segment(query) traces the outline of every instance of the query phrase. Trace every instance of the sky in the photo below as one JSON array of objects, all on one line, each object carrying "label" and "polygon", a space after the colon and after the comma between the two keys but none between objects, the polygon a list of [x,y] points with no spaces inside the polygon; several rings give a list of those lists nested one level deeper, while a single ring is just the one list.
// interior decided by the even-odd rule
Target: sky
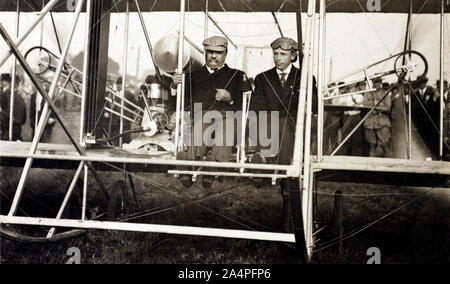
[{"label": "sky", "polygon": [[[327,82],[338,78],[402,51],[406,26],[407,14],[357,14],[329,13],[327,17],[326,40],[325,77]],[[273,67],[272,53],[269,47],[271,42],[280,35],[271,13],[229,13],[210,13],[213,18],[227,34],[235,45],[229,43],[229,52],[227,58],[228,65],[246,71],[250,78],[261,72]],[[439,75],[439,15],[428,14],[426,15],[414,15],[412,21],[412,45],[414,49],[424,54],[428,61],[430,83],[434,84]],[[127,61],[127,76],[133,76],[143,80],[154,69],[137,13],[130,13]],[[166,36],[176,38],[179,25],[179,13],[171,12],[153,12],[143,14],[153,47],[157,46],[159,40]],[[123,68],[125,17],[124,13],[111,13],[109,56]],[[58,55],[58,48],[50,17],[46,16],[44,25],[38,26],[21,47],[22,52],[41,44]],[[185,36],[201,48],[204,37],[205,18],[204,13],[186,13]],[[55,13],[54,17],[60,41],[63,46],[67,43],[73,13]],[[278,13],[277,16],[283,35],[297,39],[296,18],[295,13]],[[71,58],[84,49],[85,14],[81,14],[69,52]],[[15,13],[3,12],[0,21],[12,35],[15,35]],[[445,66],[450,69],[449,17],[447,13],[444,23],[445,32]],[[31,22],[36,17],[36,13],[22,13],[20,19],[20,33],[24,32]],[[222,34],[211,21],[208,21],[208,36]],[[385,71],[392,68],[392,63],[377,65],[373,72]],[[13,61],[11,59],[0,68],[1,73],[10,72]],[[6,53],[8,49],[5,43],[0,40],[0,56]],[[450,70],[446,70],[445,78],[450,79]],[[199,58],[203,56],[192,48]],[[306,15],[302,16],[304,24],[306,20]]]}]

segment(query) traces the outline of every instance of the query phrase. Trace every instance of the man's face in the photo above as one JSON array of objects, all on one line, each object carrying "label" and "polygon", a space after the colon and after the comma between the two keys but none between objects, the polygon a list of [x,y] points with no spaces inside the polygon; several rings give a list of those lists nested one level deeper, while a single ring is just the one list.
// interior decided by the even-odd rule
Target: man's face
[{"label": "man's face", "polygon": [[10,83],[7,81],[1,81],[1,86],[3,90],[7,89],[9,87]]},{"label": "man's face", "polygon": [[274,61],[276,68],[280,70],[284,70],[290,65],[292,61],[295,57],[295,53],[294,53],[290,50],[286,50],[279,48],[273,50]]},{"label": "man's face", "polygon": [[374,84],[374,88],[378,89],[377,90],[382,88],[382,82],[378,81],[375,81]]},{"label": "man's face", "polygon": [[227,53],[227,51],[220,51],[206,50],[205,55],[205,60],[208,67],[213,68],[218,68],[224,65]]}]

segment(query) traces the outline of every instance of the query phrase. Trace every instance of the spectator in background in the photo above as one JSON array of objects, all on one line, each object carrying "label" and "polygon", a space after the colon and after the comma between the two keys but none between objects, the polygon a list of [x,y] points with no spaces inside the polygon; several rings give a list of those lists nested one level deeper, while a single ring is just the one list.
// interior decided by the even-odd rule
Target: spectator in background
[{"label": "spectator in background", "polygon": [[378,104],[379,101],[383,98],[387,91],[387,88],[383,87],[382,80],[381,78],[376,78],[373,80],[375,91],[364,94],[363,106],[372,107],[378,105],[375,109],[364,122],[365,133],[365,137],[369,145],[369,157],[390,157],[391,155],[390,145],[391,133],[391,123],[390,114],[392,102],[391,99],[391,95],[389,94]]},{"label": "spectator in background", "polygon": [[[0,140],[9,140],[9,133],[11,89],[11,78],[10,74],[2,74],[1,77],[0,107]],[[16,88],[14,91],[14,108],[12,119],[13,117],[12,141],[22,140],[22,126],[26,121],[26,107],[20,91]],[[19,81],[16,83],[20,83]]]},{"label": "spectator in background", "polygon": [[[345,139],[356,127],[361,120],[361,112],[356,106],[361,105],[364,97],[362,94],[355,94],[350,96],[345,97],[347,105],[355,107],[353,109],[344,111],[342,123],[343,123],[342,130],[342,139]],[[355,131],[343,146],[339,152],[342,155],[359,156],[363,156],[363,134],[362,127],[358,127]],[[365,89],[365,82],[359,82],[355,85],[350,87],[349,90],[350,93],[354,93],[362,91]]]},{"label": "spectator in background", "polygon": [[[432,86],[428,85],[428,78],[424,78],[423,80],[417,83],[417,86],[414,90],[411,97],[411,110],[413,122],[415,127],[425,143],[429,147],[435,144],[433,136],[439,136],[437,129],[433,124],[433,119],[431,114],[433,107],[433,97],[435,96],[435,92]],[[437,147],[431,147],[434,152]]]},{"label": "spectator in background", "polygon": [[[432,97],[431,94],[432,87],[427,85],[427,94],[428,92],[430,97],[425,104],[425,107],[430,117],[431,121],[431,127],[429,141],[431,144],[429,145],[432,150],[435,154],[439,153],[440,138],[440,134],[438,130],[440,129],[440,111],[441,107],[440,98],[441,93],[440,88],[440,80],[436,80],[437,88],[433,90],[434,92]],[[448,102],[448,81],[444,81],[444,107],[443,105],[444,113],[444,131],[443,135],[445,138],[446,130],[445,121],[445,115],[448,110],[445,106]],[[449,147],[444,144],[444,148]]]}]

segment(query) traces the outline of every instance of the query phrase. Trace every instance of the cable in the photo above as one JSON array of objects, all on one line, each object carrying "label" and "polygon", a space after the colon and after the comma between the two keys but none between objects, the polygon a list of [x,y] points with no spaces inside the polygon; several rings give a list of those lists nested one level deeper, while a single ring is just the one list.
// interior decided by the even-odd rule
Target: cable
[{"label": "cable", "polygon": [[325,242],[324,246],[314,250],[315,253],[326,249],[330,247],[340,243],[342,241],[350,238],[364,231],[383,220],[397,212],[407,206],[419,200],[425,196],[425,195],[434,190],[435,190],[435,188],[431,188],[431,189],[419,195],[418,197],[411,200],[407,202],[386,214],[363,226],[357,229],[352,231],[347,234],[341,239],[339,237],[326,242]]},{"label": "cable", "polygon": [[[192,196],[184,194],[180,194],[175,192],[170,191],[169,189],[164,186],[140,176],[130,172],[106,162],[102,162],[102,163],[111,167],[121,172],[126,173],[140,180],[148,183],[168,193],[173,196],[180,198],[184,196],[185,197],[193,198]],[[244,227],[251,230],[255,231],[255,229],[251,228],[251,227],[231,218],[228,217],[211,209],[204,206],[198,204],[194,204],[195,206],[213,213],[222,217],[226,219]],[[239,184],[235,187],[240,186]]]}]

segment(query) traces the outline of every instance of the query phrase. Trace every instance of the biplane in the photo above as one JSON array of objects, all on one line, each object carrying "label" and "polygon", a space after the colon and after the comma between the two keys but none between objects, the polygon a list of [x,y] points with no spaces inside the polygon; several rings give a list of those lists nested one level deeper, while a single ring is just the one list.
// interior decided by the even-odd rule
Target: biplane
[{"label": "biplane", "polygon": [[[444,37],[444,19],[450,5],[447,0],[409,1],[367,1],[353,0],[331,1],[242,0],[224,1],[217,0],[193,1],[178,0],[154,1],[125,0],[119,1],[82,0],[64,1],[17,0],[0,3],[0,10],[19,13],[38,12],[36,17],[23,34],[12,34],[0,23],[0,33],[8,48],[8,53],[1,58],[1,66],[12,56],[25,72],[44,102],[32,142],[0,141],[0,155],[3,165],[24,167],[8,213],[0,216],[1,235],[34,241],[57,240],[76,235],[87,229],[101,229],[235,238],[295,243],[305,252],[306,259],[310,261],[315,251],[316,235],[320,230],[315,219],[316,202],[315,181],[328,173],[340,173],[338,180],[366,181],[428,186],[448,180],[450,165],[448,161],[450,137],[450,104],[444,100],[445,49],[449,46]],[[250,163],[252,152],[247,146],[244,133],[231,161],[224,162],[177,160],[176,153],[185,147],[184,133],[183,84],[177,86],[175,111],[169,112],[165,104],[168,97],[161,85],[162,76],[169,77],[178,72],[191,70],[201,64],[202,50],[185,35],[186,12],[202,12],[205,16],[205,38],[208,33],[208,23],[212,22],[234,45],[232,40],[211,17],[211,12],[256,12],[272,13],[281,36],[282,30],[277,20],[277,13],[295,13],[297,38],[304,48],[301,60],[300,91],[292,165]],[[119,170],[126,164],[129,170],[192,176],[193,180],[202,175],[268,179],[274,184],[281,179],[292,178],[299,180],[293,204],[294,233],[284,233],[137,223],[108,219],[90,218],[87,213],[88,175],[93,177],[108,201],[108,211],[115,215],[116,199],[124,185],[120,183],[113,189],[107,189],[97,171],[102,170],[102,163],[115,164]],[[326,13],[387,13],[402,13],[408,15],[404,49],[374,62],[337,79],[326,81]],[[421,13],[440,15],[440,116],[437,128],[439,135],[439,152],[436,159],[414,158],[413,149],[416,134],[410,108],[415,84],[426,76],[429,68],[426,57],[418,51],[412,49],[411,40],[412,15]],[[108,78],[107,70],[111,14],[119,12],[126,14],[124,50],[128,49],[129,35],[129,13],[138,13],[150,57],[155,67],[155,81],[148,81],[140,87],[140,104],[127,99],[124,94],[127,87],[127,51],[123,54],[122,92],[112,86]],[[403,145],[403,155],[389,158],[342,156],[336,153],[391,92],[394,87],[402,90],[400,112],[404,127],[403,136],[395,141]],[[77,169],[55,218],[19,216],[18,210],[30,170],[33,166]],[[58,55],[41,45],[22,52],[21,45],[48,14],[66,11],[70,7],[73,11],[68,41]],[[365,114],[361,121],[329,151],[324,151],[324,117],[327,109],[354,110],[363,108]],[[176,37],[167,37],[153,45],[142,13],[168,11],[179,12],[179,27]],[[329,102],[341,97],[364,96],[378,90],[372,82],[386,77],[393,78],[394,83],[374,106],[335,104]],[[86,13],[85,40],[82,68],[76,68],[67,62],[67,56],[81,13]],[[78,132],[75,136],[62,112],[55,104],[55,97],[60,93],[78,98],[80,107]],[[83,194],[80,219],[63,219],[63,213],[82,173],[84,173]],[[40,143],[50,115],[56,120],[70,144]],[[45,237],[28,237],[9,231],[6,225],[29,225],[50,227]],[[105,112],[120,119],[118,136],[98,126],[99,119]],[[317,79],[319,107],[317,117],[312,116],[313,77]],[[359,91],[327,96],[337,89],[361,83],[368,87]],[[247,113],[252,94],[243,95],[243,114]],[[124,143],[123,136],[134,131],[138,134],[134,140]],[[57,234],[55,227],[75,229]],[[313,119],[317,119],[317,133],[312,132]],[[125,122],[137,127],[132,130],[125,130]],[[176,166],[190,166],[193,170],[178,170]],[[240,121],[245,134],[247,119]],[[317,152],[312,151],[312,143],[316,144]],[[222,171],[206,171],[209,167]]]}]

